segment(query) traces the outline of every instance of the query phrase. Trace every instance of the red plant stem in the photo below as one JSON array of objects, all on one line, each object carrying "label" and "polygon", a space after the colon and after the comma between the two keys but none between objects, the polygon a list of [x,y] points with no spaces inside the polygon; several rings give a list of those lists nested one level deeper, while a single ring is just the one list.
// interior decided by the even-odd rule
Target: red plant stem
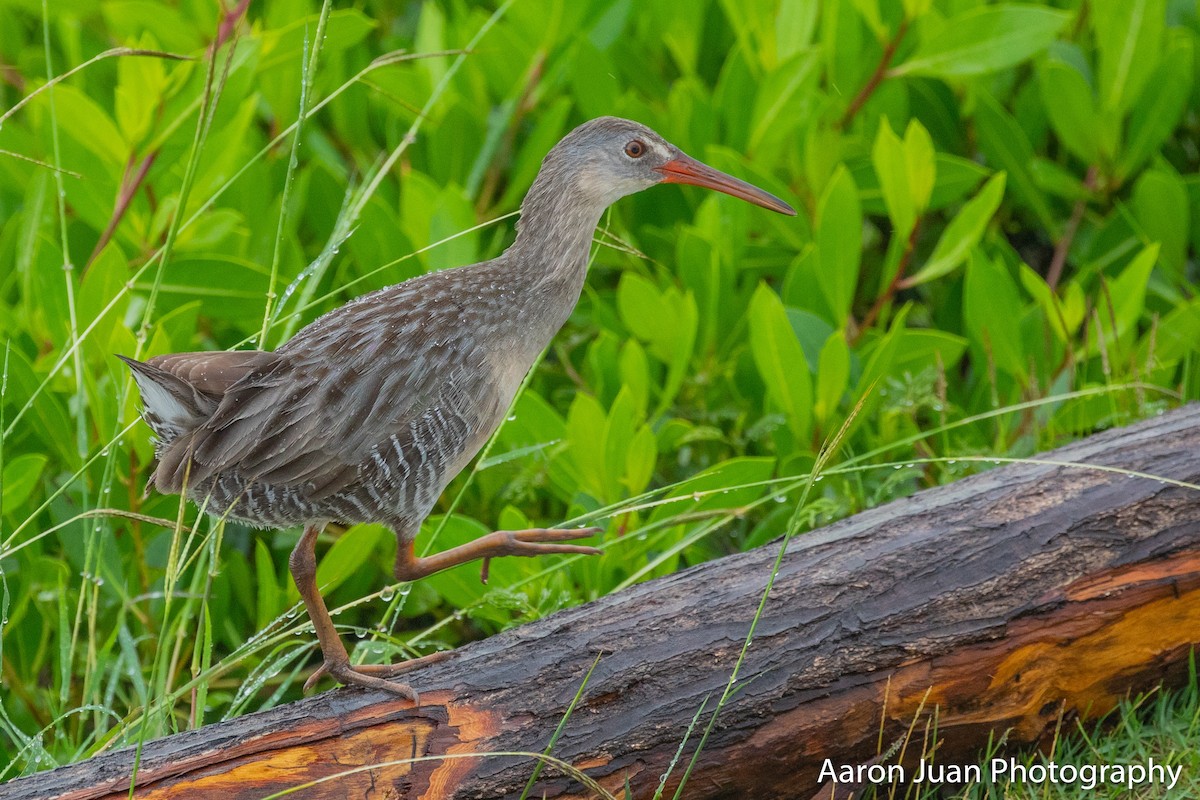
[{"label": "red plant stem", "polygon": [[144,159],[132,179],[129,178],[129,170],[133,164],[132,155],[126,167],[126,173],[111,217],[84,266],[81,277],[111,239],[118,225],[125,215],[132,200],[138,189],[144,181],[149,170],[158,155],[157,150]]},{"label": "red plant stem", "polygon": [[236,25],[248,8],[251,0],[242,0],[233,8],[225,11],[219,25],[216,39],[212,43],[210,50],[210,55],[214,53],[231,37]]},{"label": "red plant stem", "polygon": [[[1046,275],[1046,280],[1052,292],[1055,291],[1062,275],[1066,259],[1086,209],[1086,197],[1077,200],[1062,235],[1056,243],[1052,259]],[[1092,165],[1088,170],[1085,177],[1084,186],[1089,192],[1095,189],[1098,172],[1096,165]]]},{"label": "red plant stem", "polygon": [[908,19],[903,17],[895,35],[886,45],[879,62],[867,82],[852,100],[839,122],[839,127],[844,128],[848,127],[851,122],[885,77],[898,47],[906,33],[908,28]]},{"label": "red plant stem", "polygon": [[919,217],[914,224],[909,236],[893,277],[886,289],[879,295],[859,326],[849,343],[854,344],[861,337],[862,333],[874,323],[885,304],[893,299],[897,291],[905,285],[905,272],[915,248],[921,226],[921,221]]}]

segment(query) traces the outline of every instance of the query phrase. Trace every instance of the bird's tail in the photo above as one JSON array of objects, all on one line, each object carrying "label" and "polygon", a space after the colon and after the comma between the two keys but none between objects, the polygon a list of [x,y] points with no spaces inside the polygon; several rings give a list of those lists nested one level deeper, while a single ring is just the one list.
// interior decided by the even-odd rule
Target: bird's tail
[{"label": "bird's tail", "polygon": [[160,452],[180,436],[191,432],[209,418],[215,410],[217,402],[212,396],[198,390],[188,382],[156,366],[118,355],[131,369],[142,399],[142,415],[157,437]]}]

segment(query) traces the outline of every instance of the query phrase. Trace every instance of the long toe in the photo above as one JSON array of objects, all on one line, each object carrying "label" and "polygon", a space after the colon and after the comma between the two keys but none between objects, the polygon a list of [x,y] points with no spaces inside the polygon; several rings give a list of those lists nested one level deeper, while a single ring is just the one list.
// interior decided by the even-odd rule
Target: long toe
[{"label": "long toe", "polygon": [[[350,668],[355,672],[361,675],[389,678],[413,669],[440,662],[449,658],[454,655],[455,651],[440,651],[393,664],[379,664],[357,665]],[[307,692],[324,676],[331,673],[328,664],[321,664],[304,683],[303,691]]]},{"label": "long toe", "polygon": [[409,685],[368,674],[360,669],[346,664],[327,668],[329,674],[345,686],[356,685],[386,691],[412,701],[416,707],[420,705],[418,693]]},{"label": "long toe", "polygon": [[564,544],[542,543],[537,544],[529,544],[528,547],[537,549],[531,552],[536,555],[551,554],[551,553],[566,554],[600,555],[604,552],[597,547]]},{"label": "long toe", "polygon": [[587,531],[558,529],[534,529],[530,530],[501,532],[504,537],[503,550],[496,555],[531,556],[554,554],[573,554],[596,555],[603,552],[595,547],[561,543],[582,538],[591,534]]},{"label": "long toe", "polygon": [[364,665],[358,665],[353,668],[358,672],[386,678],[395,676],[414,669],[443,661],[451,657],[455,651],[440,651],[416,658],[392,664]]},{"label": "long toe", "polygon": [[602,532],[602,528],[596,527],[584,528],[562,529],[555,528],[547,529],[534,529],[512,532],[512,537],[517,541],[529,543],[538,543],[568,541],[591,537]]}]

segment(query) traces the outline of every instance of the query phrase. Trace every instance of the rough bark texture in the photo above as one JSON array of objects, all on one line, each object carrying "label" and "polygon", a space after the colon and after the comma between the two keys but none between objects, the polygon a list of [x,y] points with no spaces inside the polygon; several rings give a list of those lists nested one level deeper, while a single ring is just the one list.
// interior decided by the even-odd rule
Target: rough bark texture
[{"label": "rough bark texture", "polygon": [[[1160,479],[1200,483],[1200,406],[1192,406],[1046,454],[1042,463],[1003,467],[875,509],[799,538],[791,544],[741,674],[747,679],[721,717],[688,785],[688,798],[808,797],[818,792],[820,762],[862,763],[876,756],[882,718],[884,747],[903,736],[916,716],[936,713],[941,763],[969,762],[989,735],[1009,731],[1009,741],[1031,742],[1046,733],[1061,712],[1094,718],[1128,693],[1183,679],[1190,649],[1200,640],[1200,491]],[[543,749],[597,654],[600,660],[554,751],[617,794],[627,780],[636,797],[650,797],[704,698],[716,701],[729,675],[780,544],[776,543],[647,583],[460,649],[454,657],[405,676],[423,692],[419,710],[383,694],[346,689],[151,743],[143,749],[135,797],[253,798],[362,766],[416,757]],[[377,766],[299,790],[292,798],[516,798],[530,773],[531,762],[513,757],[459,757]],[[0,787],[3,798],[126,798],[132,752],[123,750]],[[531,797],[586,797],[580,783],[547,768]],[[1095,467],[1114,467],[1156,477],[1133,476]],[[924,720],[908,753],[920,750]]]}]

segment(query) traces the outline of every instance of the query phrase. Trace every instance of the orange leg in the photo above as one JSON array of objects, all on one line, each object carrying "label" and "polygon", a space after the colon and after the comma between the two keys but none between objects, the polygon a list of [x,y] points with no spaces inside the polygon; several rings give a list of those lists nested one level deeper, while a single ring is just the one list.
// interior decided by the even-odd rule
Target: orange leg
[{"label": "orange leg", "polygon": [[[289,560],[293,577],[314,627],[325,661],[304,684],[306,691],[327,673],[344,685],[357,685],[389,691],[419,703],[418,694],[409,685],[385,679],[418,666],[426,665],[449,657],[450,653],[435,653],[394,665],[350,665],[348,654],[336,630],[316,583],[315,541],[323,527],[310,525],[306,527]],[[599,532],[599,528],[583,529],[538,529],[522,531],[498,531],[464,545],[424,558],[415,557],[411,541],[401,542],[394,571],[397,580],[412,581],[451,567],[479,559],[484,559],[483,578],[486,583],[488,562],[492,558],[509,555],[531,556],[556,553],[600,554],[600,550],[592,547],[559,543],[587,537]]]},{"label": "orange leg", "polygon": [[336,630],[316,583],[315,541],[323,526],[307,525],[289,560],[292,574],[315,630],[325,663],[306,681],[304,688],[306,692],[323,674],[329,674],[344,685],[357,685],[384,690],[412,700],[415,704],[419,704],[418,694],[409,685],[383,679],[415,667],[446,658],[449,653],[436,653],[396,665],[373,665],[351,666],[347,652]]},{"label": "orange leg", "polygon": [[483,560],[482,580],[486,583],[490,559],[508,555],[531,556],[560,553],[597,555],[603,552],[594,547],[559,543],[588,537],[600,532],[600,528],[580,529],[536,529],[517,531],[497,531],[463,545],[426,557],[415,557],[412,541],[401,541],[394,569],[395,578],[402,581],[414,581],[445,569],[479,559]]}]

